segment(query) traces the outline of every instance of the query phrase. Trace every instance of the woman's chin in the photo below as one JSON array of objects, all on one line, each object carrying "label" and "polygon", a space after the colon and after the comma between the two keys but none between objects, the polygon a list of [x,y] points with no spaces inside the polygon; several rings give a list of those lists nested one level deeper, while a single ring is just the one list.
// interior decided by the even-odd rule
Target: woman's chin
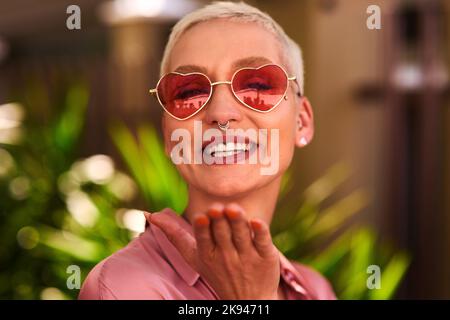
[{"label": "woman's chin", "polygon": [[253,188],[242,184],[242,183],[238,184],[230,181],[224,181],[216,184],[210,184],[202,186],[201,187],[206,193],[214,197],[223,198],[231,198],[238,197],[247,193]]},{"label": "woman's chin", "polygon": [[209,175],[202,179],[198,180],[198,187],[202,189],[212,196],[221,197],[233,197],[241,195],[249,192],[255,189],[256,186],[261,183],[255,176],[251,177],[247,177],[244,175],[232,174],[231,172],[227,175]]}]

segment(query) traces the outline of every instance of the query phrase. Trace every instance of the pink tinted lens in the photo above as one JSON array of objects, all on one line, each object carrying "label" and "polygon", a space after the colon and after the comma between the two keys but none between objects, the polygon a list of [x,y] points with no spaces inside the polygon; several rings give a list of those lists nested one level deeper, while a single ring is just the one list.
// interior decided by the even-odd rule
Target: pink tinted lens
[{"label": "pink tinted lens", "polygon": [[210,82],[206,76],[201,74],[194,74],[182,75],[174,73],[169,73],[161,79],[158,85],[158,96],[162,104],[167,112],[180,119],[184,119],[192,115],[205,105],[209,98],[211,91],[211,86]]},{"label": "pink tinted lens", "polygon": [[288,81],[286,74],[279,66],[273,65],[269,65],[256,69],[243,69],[237,72],[234,77],[232,83],[233,90],[237,98],[243,103],[255,109],[262,111],[266,111],[270,110],[280,102],[287,89]]}]

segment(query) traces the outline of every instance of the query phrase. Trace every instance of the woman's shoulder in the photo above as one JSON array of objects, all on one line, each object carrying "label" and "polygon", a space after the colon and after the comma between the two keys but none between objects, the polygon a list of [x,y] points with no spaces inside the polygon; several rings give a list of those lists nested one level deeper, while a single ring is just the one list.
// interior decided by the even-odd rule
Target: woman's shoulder
[{"label": "woman's shoulder", "polygon": [[[133,299],[140,299],[134,295],[146,292],[145,299],[163,299],[157,289],[161,279],[158,275],[159,267],[159,260],[163,259],[159,253],[157,247],[152,244],[150,235],[146,235],[146,245],[143,244],[143,233],[140,236],[134,239],[126,246],[101,261],[90,271],[82,285],[78,298],[83,300]],[[151,283],[152,287],[147,286]]]},{"label": "woman's shoulder", "polygon": [[296,269],[305,279],[309,287],[314,291],[316,299],[323,300],[333,300],[337,299],[331,284],[323,275],[312,267],[298,262],[297,261],[289,260]]}]

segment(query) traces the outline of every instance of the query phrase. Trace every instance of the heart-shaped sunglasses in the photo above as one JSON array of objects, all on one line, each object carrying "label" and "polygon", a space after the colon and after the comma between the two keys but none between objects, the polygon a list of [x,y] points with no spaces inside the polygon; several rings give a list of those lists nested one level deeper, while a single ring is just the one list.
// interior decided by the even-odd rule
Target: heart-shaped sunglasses
[{"label": "heart-shaped sunglasses", "polygon": [[238,101],[247,107],[255,111],[262,112],[269,112],[279,105],[282,100],[286,96],[289,81],[297,80],[295,76],[289,77],[286,71],[280,66],[276,64],[268,64],[255,68],[246,67],[239,69],[234,73],[230,81],[223,81],[211,82],[208,76],[202,73],[196,72],[184,74],[176,72],[171,72],[164,75],[158,82],[156,88],[148,90],[152,94],[156,94],[159,102],[165,111],[174,118],[178,120],[186,120],[198,113],[207,104],[211,97],[213,92],[213,86],[221,84],[227,84],[231,86],[231,90]]}]

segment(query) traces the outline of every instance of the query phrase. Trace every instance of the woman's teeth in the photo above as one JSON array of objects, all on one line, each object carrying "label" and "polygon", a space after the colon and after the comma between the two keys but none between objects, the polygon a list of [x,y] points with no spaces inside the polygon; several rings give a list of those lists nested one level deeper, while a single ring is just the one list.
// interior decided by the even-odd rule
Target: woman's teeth
[{"label": "woman's teeth", "polygon": [[243,143],[237,143],[229,142],[227,143],[221,143],[214,145],[209,148],[208,152],[210,156],[219,157],[225,157],[233,155],[242,152],[248,151],[250,147],[249,144]]}]

